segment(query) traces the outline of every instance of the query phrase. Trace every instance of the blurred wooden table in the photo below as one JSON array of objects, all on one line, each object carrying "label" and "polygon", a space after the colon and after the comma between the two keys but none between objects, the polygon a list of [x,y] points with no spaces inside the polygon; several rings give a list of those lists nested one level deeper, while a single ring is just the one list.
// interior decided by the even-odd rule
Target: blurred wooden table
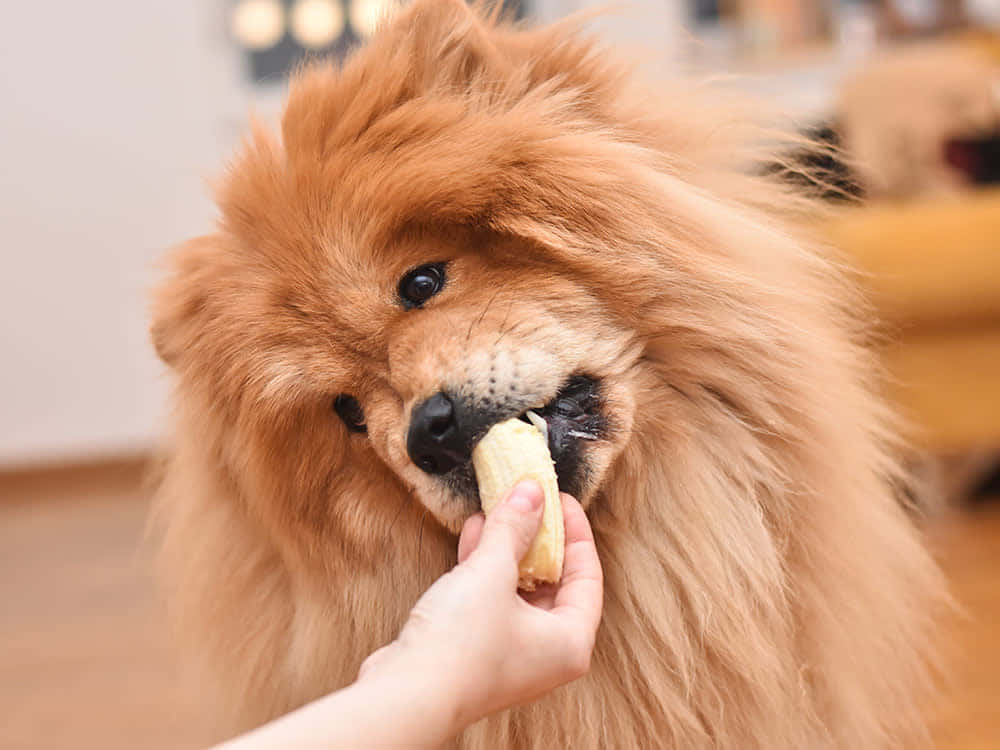
[{"label": "blurred wooden table", "polygon": [[[204,748],[211,740],[210,717],[189,692],[180,690],[176,663],[142,549],[147,497],[141,486],[141,466],[128,465],[0,477],[0,708],[0,748],[11,750],[70,748],[104,750]],[[932,723],[939,750],[987,750],[1000,746],[1000,506],[974,517],[959,515],[934,527],[932,538],[969,618],[953,624],[943,642],[956,650],[953,685],[933,711]]]}]

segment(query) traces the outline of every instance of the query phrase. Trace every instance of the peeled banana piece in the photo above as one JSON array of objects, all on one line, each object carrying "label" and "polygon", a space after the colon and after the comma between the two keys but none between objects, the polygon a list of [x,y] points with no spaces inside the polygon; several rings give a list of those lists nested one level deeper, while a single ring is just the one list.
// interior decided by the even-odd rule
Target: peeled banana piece
[{"label": "peeled banana piece", "polygon": [[541,525],[537,535],[519,566],[519,587],[529,591],[534,590],[537,582],[559,582],[562,573],[565,535],[562,509],[556,476],[546,439],[537,427],[515,418],[494,425],[473,449],[472,459],[477,479],[482,507],[488,515],[503,496],[520,480],[531,479],[539,481],[544,493],[544,506]]}]

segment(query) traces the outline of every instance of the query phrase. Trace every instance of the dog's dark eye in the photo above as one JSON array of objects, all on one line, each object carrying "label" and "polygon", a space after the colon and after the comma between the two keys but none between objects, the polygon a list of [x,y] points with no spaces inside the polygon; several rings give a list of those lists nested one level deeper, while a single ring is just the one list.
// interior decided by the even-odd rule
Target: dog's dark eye
[{"label": "dog's dark eye", "polygon": [[350,431],[362,433],[367,433],[367,428],[365,422],[364,412],[359,402],[352,396],[345,394],[340,394],[334,399],[333,406],[334,411],[338,414]]},{"label": "dog's dark eye", "polygon": [[398,293],[403,305],[407,309],[418,307],[442,290],[445,282],[445,266],[442,262],[420,266],[411,270],[401,279],[398,288]]}]

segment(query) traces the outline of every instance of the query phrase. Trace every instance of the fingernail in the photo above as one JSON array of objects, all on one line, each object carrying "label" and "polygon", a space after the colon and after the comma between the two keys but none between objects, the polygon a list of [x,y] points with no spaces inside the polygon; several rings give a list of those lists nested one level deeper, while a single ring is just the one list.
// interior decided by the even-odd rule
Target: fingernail
[{"label": "fingernail", "polygon": [[532,512],[537,510],[541,505],[543,501],[543,494],[540,486],[535,480],[527,480],[518,483],[514,488],[508,498],[507,503],[520,512]]}]

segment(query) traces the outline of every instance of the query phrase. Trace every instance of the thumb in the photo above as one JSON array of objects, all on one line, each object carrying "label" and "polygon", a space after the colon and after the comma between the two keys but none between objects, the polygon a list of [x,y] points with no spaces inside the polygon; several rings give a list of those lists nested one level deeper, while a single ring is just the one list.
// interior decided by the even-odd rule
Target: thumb
[{"label": "thumb", "polygon": [[489,513],[483,525],[479,543],[469,560],[484,558],[507,565],[516,573],[517,565],[527,552],[538,531],[541,521],[544,496],[541,486],[534,479],[519,482],[498,505]]}]

